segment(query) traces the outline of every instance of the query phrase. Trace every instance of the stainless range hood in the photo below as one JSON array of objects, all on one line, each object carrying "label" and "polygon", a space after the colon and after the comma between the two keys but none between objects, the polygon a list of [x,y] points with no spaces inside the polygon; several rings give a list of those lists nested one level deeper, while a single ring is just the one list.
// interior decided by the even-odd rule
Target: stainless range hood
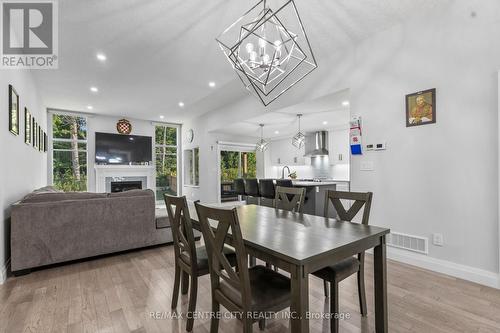
[{"label": "stainless range hood", "polygon": [[305,156],[311,157],[318,156],[325,156],[329,155],[328,146],[328,131],[320,131],[306,135],[305,144]]}]

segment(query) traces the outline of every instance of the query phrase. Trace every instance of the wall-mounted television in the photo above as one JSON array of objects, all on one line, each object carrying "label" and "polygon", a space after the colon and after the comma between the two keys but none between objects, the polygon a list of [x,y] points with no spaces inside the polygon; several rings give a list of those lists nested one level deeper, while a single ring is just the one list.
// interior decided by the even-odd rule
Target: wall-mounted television
[{"label": "wall-mounted television", "polygon": [[126,135],[107,133],[103,133],[95,132],[95,160],[96,164],[111,164],[115,165],[140,164],[152,163],[152,138],[147,136]]}]

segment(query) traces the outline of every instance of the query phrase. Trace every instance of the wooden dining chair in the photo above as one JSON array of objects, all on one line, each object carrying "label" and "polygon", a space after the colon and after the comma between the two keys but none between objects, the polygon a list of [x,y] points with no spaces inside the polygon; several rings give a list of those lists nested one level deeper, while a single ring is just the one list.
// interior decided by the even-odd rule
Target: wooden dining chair
[{"label": "wooden dining chair", "polygon": [[[350,257],[313,273],[313,275],[323,279],[325,296],[327,297],[330,289],[330,313],[332,313],[331,320],[331,332],[338,332],[339,328],[338,314],[339,310],[339,304],[338,299],[339,297],[338,286],[340,282],[355,273],[357,273],[358,294],[361,316],[367,316],[367,310],[364,277],[364,271],[365,253],[363,252],[354,257]],[[373,192],[362,193],[333,191],[329,189],[325,196],[325,201],[324,216],[328,217],[330,202],[338,214],[338,220],[351,222],[356,217],[360,210],[364,207],[361,223],[368,226]],[[352,202],[351,208],[346,209],[340,200],[348,200]]]},{"label": "wooden dining chair", "polygon": [[306,188],[297,188],[277,186],[275,192],[275,208],[300,213],[302,213],[304,204],[305,194]]},{"label": "wooden dining chair", "polygon": [[[177,197],[164,194],[167,211],[170,221],[174,244],[175,266],[175,272],[174,287],[171,306],[173,310],[177,306],[179,291],[182,276],[182,294],[187,294],[190,280],[190,289],[188,309],[188,313],[192,314],[196,308],[197,297],[198,277],[209,273],[208,254],[205,246],[196,247],[194,234],[188,207],[186,197]],[[236,265],[236,253],[230,248],[225,246],[224,251],[231,265]],[[194,315],[188,315],[186,327],[186,331],[192,331],[194,322]]]},{"label": "wooden dining chair", "polygon": [[[211,280],[212,310],[210,333],[218,333],[220,305],[224,306],[229,311],[238,315],[243,322],[243,333],[252,333],[253,323],[258,320],[260,329],[265,329],[265,319],[261,319],[263,314],[277,312],[289,307],[291,303],[291,284],[290,279],[263,266],[247,267],[247,255],[241,231],[236,207],[230,210],[207,207],[196,202],[196,209],[209,256],[210,276]],[[238,270],[233,270],[226,254],[223,250],[225,243],[230,240],[236,252]],[[259,314],[256,318],[252,316],[253,312]]]}]

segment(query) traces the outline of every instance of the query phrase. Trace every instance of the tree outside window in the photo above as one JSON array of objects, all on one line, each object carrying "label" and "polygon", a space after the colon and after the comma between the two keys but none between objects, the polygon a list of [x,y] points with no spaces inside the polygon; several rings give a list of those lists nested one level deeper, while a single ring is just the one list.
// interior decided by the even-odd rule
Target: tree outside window
[{"label": "tree outside window", "polygon": [[53,176],[53,185],[58,189],[65,191],[87,191],[87,125],[86,118],[72,115],[52,114],[52,120],[53,166],[52,170]]},{"label": "tree outside window", "polygon": [[155,127],[155,155],[156,177],[156,200],[160,201],[163,200],[163,194],[177,195],[177,164],[178,148],[177,144],[178,128],[165,125],[160,125]]}]

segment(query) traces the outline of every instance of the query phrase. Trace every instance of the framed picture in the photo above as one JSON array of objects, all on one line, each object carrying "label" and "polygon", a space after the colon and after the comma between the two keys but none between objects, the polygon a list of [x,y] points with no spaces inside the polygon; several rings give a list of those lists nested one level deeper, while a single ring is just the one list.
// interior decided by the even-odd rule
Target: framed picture
[{"label": "framed picture", "polygon": [[12,85],[9,85],[9,131],[15,135],[19,135],[19,97],[17,93]]},{"label": "framed picture", "polygon": [[38,124],[35,120],[34,129],[34,137],[33,135],[34,147],[36,149],[38,149],[38,143],[39,145],[38,136]]},{"label": "framed picture", "polygon": [[32,116],[31,126],[31,130],[32,146],[35,147],[36,147],[36,122],[35,117]]},{"label": "framed picture", "polygon": [[48,138],[46,133],[44,133],[44,150],[42,151],[47,152],[48,149],[47,144]]},{"label": "framed picture", "polygon": [[418,126],[423,125],[436,123],[436,89],[430,89],[423,91],[407,95],[406,96],[406,127]]},{"label": "framed picture", "polygon": [[38,150],[41,151],[42,151],[42,142],[43,144],[42,139],[42,129],[39,125],[38,128]]},{"label": "framed picture", "polygon": [[32,118],[30,113],[26,107],[25,108],[25,143],[29,145],[31,145],[32,132],[31,127]]}]

